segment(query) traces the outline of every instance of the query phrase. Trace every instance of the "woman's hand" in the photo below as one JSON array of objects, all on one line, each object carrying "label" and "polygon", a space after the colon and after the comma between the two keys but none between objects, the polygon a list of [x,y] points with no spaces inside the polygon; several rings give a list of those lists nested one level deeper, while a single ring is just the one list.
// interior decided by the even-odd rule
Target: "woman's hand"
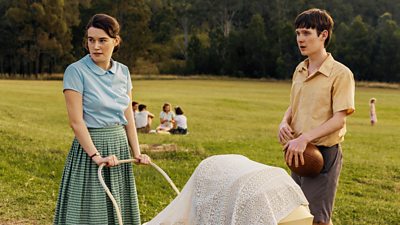
[{"label": "woman's hand", "polygon": [[96,156],[91,159],[99,166],[104,163],[107,164],[104,166],[109,167],[111,167],[119,165],[119,163],[118,158],[114,155],[109,155],[111,156],[104,157],[100,156]]},{"label": "woman's hand", "polygon": [[151,160],[151,159],[148,155],[144,154],[140,154],[140,155],[133,157],[136,159],[137,159],[136,165],[137,164],[141,164],[146,165],[150,164]]}]

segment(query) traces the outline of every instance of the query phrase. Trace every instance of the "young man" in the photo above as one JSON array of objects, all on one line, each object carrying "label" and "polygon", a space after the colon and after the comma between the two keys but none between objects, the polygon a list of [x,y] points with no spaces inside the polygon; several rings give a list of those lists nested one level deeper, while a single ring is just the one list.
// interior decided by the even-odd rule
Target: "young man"
[{"label": "young man", "polygon": [[279,127],[278,138],[286,151],[285,159],[288,164],[297,166],[304,163],[303,153],[308,142],[318,147],[324,158],[324,167],[319,176],[313,178],[307,177],[302,177],[292,173],[293,179],[299,184],[308,200],[311,212],[314,216],[314,224],[333,224],[331,219],[335,196],[342,164],[342,153],[340,144],[343,140],[346,129],[346,117],[354,112],[354,96],[355,86],[352,72],[344,65],[334,60],[331,54],[326,51],[326,47],[331,37],[334,22],[331,17],[325,10],[311,9],[300,13],[295,20],[297,43],[301,54],[308,57],[297,66],[293,74],[290,105],[286,111]]},{"label": "young man", "polygon": [[138,132],[145,133],[149,133],[151,128],[152,119],[154,118],[154,115],[148,111],[146,110],[147,106],[143,104],[139,104],[138,108],[139,110],[139,112],[135,112],[135,124]]}]

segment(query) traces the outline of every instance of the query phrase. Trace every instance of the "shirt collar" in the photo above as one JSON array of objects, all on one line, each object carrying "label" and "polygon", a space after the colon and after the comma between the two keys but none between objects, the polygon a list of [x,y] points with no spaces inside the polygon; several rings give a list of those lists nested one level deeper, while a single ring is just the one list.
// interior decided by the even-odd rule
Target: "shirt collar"
[{"label": "shirt collar", "polygon": [[[334,59],[330,52],[329,54],[328,52],[328,56],[321,65],[317,72],[315,73],[319,73],[329,77],[333,68],[334,63]],[[300,72],[305,71],[307,71],[308,63],[309,63],[309,59],[307,57],[301,64],[298,71]]]},{"label": "shirt collar", "polygon": [[111,58],[111,63],[112,67],[108,70],[107,71],[103,69],[94,63],[95,62],[91,59],[90,54],[87,54],[84,58],[84,60],[86,64],[92,71],[93,72],[97,75],[99,75],[99,76],[108,74],[109,71],[111,74],[115,74],[117,69],[116,64],[116,62],[112,59]]}]

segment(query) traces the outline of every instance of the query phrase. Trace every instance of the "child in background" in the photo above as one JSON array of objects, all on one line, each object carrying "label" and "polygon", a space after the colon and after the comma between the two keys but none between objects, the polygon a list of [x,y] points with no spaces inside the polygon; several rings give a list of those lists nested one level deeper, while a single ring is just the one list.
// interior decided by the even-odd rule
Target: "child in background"
[{"label": "child in background", "polygon": [[176,107],[175,108],[175,113],[176,115],[174,119],[174,128],[170,130],[170,133],[173,134],[187,134],[187,119],[185,115],[183,115],[184,113],[182,109],[178,106]]},{"label": "child in background", "polygon": [[375,108],[375,104],[376,100],[375,98],[371,98],[369,103],[370,107],[370,118],[371,126],[374,126],[377,122],[377,117]]}]

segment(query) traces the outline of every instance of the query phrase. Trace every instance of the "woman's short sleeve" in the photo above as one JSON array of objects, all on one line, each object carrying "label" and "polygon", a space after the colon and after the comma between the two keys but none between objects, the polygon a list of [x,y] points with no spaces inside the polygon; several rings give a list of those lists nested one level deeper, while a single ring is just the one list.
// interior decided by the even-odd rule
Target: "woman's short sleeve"
[{"label": "woman's short sleeve", "polygon": [[63,79],[63,91],[68,90],[73,90],[83,94],[83,79],[82,75],[79,71],[74,65],[69,65],[65,71]]},{"label": "woman's short sleeve", "polygon": [[131,91],[133,87],[132,88],[132,83],[131,76],[129,70],[128,71],[128,76],[127,89],[129,93]]}]

